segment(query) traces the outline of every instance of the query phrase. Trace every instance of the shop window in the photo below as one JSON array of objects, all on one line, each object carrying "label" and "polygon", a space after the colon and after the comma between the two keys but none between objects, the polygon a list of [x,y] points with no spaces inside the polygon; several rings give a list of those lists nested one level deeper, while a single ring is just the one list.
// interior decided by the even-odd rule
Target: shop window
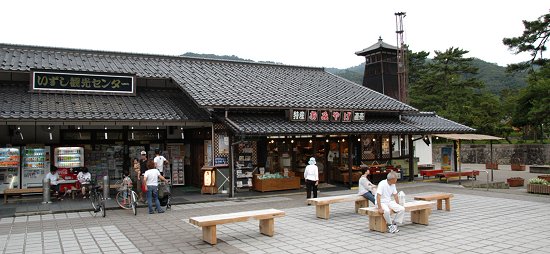
[{"label": "shop window", "polygon": [[382,155],[382,159],[388,159],[392,156],[390,156],[391,149],[390,145],[391,143],[390,136],[386,135],[382,135],[384,136],[381,136],[381,140]]},{"label": "shop window", "polygon": [[365,160],[374,160],[377,158],[378,152],[378,143],[379,141],[375,135],[363,135],[361,139],[362,143],[362,159]]}]

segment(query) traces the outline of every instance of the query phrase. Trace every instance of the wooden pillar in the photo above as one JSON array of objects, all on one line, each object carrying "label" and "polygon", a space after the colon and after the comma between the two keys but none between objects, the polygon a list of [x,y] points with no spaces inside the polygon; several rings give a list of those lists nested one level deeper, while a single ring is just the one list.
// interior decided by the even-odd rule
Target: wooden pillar
[{"label": "wooden pillar", "polygon": [[408,179],[409,181],[413,181],[414,179],[414,150],[413,137],[412,135],[413,134],[409,135],[408,139],[409,161],[409,175]]},{"label": "wooden pillar", "polygon": [[348,137],[348,162],[349,178],[349,182],[348,180],[349,185],[349,189],[351,189],[353,184],[352,182],[353,174],[352,169],[353,163],[352,152],[353,147],[353,143],[351,139],[351,135],[349,136]]}]

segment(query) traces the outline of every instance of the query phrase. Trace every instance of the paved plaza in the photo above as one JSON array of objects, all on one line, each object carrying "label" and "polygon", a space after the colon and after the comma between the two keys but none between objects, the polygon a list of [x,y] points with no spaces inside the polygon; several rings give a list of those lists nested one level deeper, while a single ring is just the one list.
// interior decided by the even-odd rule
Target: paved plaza
[{"label": "paved plaza", "polygon": [[[126,210],[108,210],[107,217],[103,218],[88,212],[78,212],[9,217],[0,219],[0,253],[223,253],[441,253],[548,253],[550,238],[550,197],[546,195],[532,195],[521,191],[472,190],[451,184],[431,183],[399,183],[398,188],[406,191],[408,201],[416,194],[426,194],[440,192],[450,192],[455,194],[450,212],[433,210],[428,226],[412,224],[408,213],[405,218],[405,223],[396,234],[372,232],[368,228],[368,217],[354,213],[354,203],[340,203],[331,205],[331,216],[329,220],[319,219],[315,217],[315,207],[305,205],[305,194],[299,193],[267,197],[174,205],[173,209],[163,214],[148,215],[145,208],[140,208],[137,216]],[[285,217],[275,219],[275,235],[271,237],[259,234],[258,221],[252,221],[217,226],[218,244],[213,246],[202,241],[201,229],[188,223],[188,219],[194,216],[262,209],[274,208],[286,211]],[[321,192],[321,196],[356,193],[354,189],[344,191]]]}]

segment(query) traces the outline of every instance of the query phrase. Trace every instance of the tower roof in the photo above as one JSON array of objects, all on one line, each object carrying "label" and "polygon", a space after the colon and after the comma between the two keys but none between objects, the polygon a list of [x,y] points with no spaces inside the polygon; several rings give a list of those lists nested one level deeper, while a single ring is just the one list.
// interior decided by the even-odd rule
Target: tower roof
[{"label": "tower roof", "polygon": [[397,50],[398,48],[392,45],[388,44],[384,42],[383,41],[381,37],[379,37],[378,42],[372,45],[371,46],[357,52],[354,53],[359,56],[364,56],[370,53],[379,49],[384,49]]}]

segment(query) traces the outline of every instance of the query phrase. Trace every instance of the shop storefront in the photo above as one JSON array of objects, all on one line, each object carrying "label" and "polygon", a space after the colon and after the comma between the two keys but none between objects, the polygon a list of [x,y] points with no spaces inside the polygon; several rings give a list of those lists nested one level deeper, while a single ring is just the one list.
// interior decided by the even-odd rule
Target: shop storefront
[{"label": "shop storefront", "polygon": [[[188,185],[201,186],[207,183],[209,192],[226,193],[231,196],[240,191],[271,191],[300,188],[307,159],[314,156],[317,160],[322,182],[351,185],[357,181],[361,167],[381,171],[397,169],[405,179],[415,175],[414,142],[433,134],[473,132],[471,128],[442,118],[432,113],[424,113],[389,97],[328,73],[323,69],[272,64],[166,56],[0,44],[0,121],[0,144],[0,178],[4,188],[27,188],[37,185],[50,166],[60,162],[59,147],[70,147],[63,156],[63,164],[87,166],[97,179],[107,174],[113,180],[119,179],[123,170],[131,168],[131,161],[144,149],[152,158],[154,149],[159,148],[171,163],[168,175],[174,185]],[[206,166],[216,170],[200,170]]]}]

